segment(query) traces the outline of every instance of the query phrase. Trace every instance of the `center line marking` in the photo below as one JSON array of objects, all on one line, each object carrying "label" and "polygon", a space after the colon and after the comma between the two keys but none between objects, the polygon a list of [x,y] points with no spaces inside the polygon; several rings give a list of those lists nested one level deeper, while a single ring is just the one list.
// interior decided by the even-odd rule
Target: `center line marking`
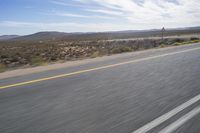
[{"label": "center line marking", "polygon": [[200,94],[198,95],[186,102],[177,107],[176,108],[161,116],[148,123],[142,127],[131,133],[145,133],[149,131],[159,125],[172,117],[186,108],[190,106],[200,100]]},{"label": "center line marking", "polygon": [[171,124],[159,132],[160,133],[172,133],[173,132],[184,124],[195,116],[200,113],[200,106],[197,107],[185,115],[180,118],[176,121]]},{"label": "center line marking", "polygon": [[196,48],[194,48],[186,50],[179,51],[177,52],[173,52],[165,54],[154,56],[138,59],[125,62],[109,65],[95,68],[83,70],[75,72],[64,74],[48,77],[34,80],[23,82],[12,84],[10,85],[0,86],[0,90],[3,89],[19,86],[30,84],[36,83],[38,82],[50,80],[64,77],[75,75],[88,72],[99,70],[103,69],[110,68],[123,65],[128,64],[140,62],[144,61],[158,58],[172,55],[188,52],[198,50],[200,49],[200,47]]}]

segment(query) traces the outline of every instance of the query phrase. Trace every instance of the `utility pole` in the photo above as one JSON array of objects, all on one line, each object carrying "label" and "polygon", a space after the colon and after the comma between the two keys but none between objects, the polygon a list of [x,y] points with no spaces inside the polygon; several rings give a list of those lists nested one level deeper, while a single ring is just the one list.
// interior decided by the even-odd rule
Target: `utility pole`
[{"label": "utility pole", "polygon": [[162,33],[162,43],[164,40],[164,32],[166,31],[164,27],[163,27],[161,31]]}]

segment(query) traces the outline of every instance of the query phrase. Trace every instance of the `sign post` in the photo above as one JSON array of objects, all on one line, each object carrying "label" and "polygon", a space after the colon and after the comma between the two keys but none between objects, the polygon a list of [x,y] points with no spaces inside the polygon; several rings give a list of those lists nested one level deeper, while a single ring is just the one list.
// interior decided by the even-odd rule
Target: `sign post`
[{"label": "sign post", "polygon": [[166,31],[164,27],[163,27],[161,31],[162,33],[162,43],[164,40],[164,32]]}]

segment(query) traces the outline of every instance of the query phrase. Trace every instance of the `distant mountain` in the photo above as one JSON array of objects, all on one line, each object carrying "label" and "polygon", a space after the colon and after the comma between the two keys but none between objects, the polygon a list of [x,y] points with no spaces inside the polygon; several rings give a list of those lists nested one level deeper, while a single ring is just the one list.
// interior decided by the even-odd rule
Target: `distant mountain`
[{"label": "distant mountain", "polygon": [[[8,41],[20,41],[24,42],[29,41],[43,41],[47,42],[58,41],[81,41],[94,40],[92,41],[101,40],[105,40],[120,39],[137,38],[152,37],[156,37],[161,36],[161,29],[153,29],[149,30],[134,30],[118,31],[98,32],[94,32],[80,33],[82,32],[73,33],[57,32],[53,31],[39,32],[34,34],[23,36],[13,36],[13,38],[7,38]],[[186,28],[182,28],[166,29],[165,36],[183,35],[186,34],[200,34],[200,27],[190,27]]]},{"label": "distant mountain", "polygon": [[19,37],[18,35],[2,35],[1,37],[0,35],[0,40],[7,40]]},{"label": "distant mountain", "polygon": [[70,34],[68,33],[61,32],[57,32],[51,31],[53,32],[39,32],[34,34],[22,36],[12,39],[12,40],[17,41],[36,41],[34,40],[39,41],[44,41],[44,40],[46,41],[57,40],[62,38]]}]

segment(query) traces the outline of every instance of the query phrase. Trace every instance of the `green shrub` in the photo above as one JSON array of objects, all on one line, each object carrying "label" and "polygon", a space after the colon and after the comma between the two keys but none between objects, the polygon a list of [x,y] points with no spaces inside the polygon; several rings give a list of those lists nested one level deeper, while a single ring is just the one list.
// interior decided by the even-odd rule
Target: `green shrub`
[{"label": "green shrub", "polygon": [[184,42],[185,40],[181,38],[175,38],[174,41],[178,43]]}]

